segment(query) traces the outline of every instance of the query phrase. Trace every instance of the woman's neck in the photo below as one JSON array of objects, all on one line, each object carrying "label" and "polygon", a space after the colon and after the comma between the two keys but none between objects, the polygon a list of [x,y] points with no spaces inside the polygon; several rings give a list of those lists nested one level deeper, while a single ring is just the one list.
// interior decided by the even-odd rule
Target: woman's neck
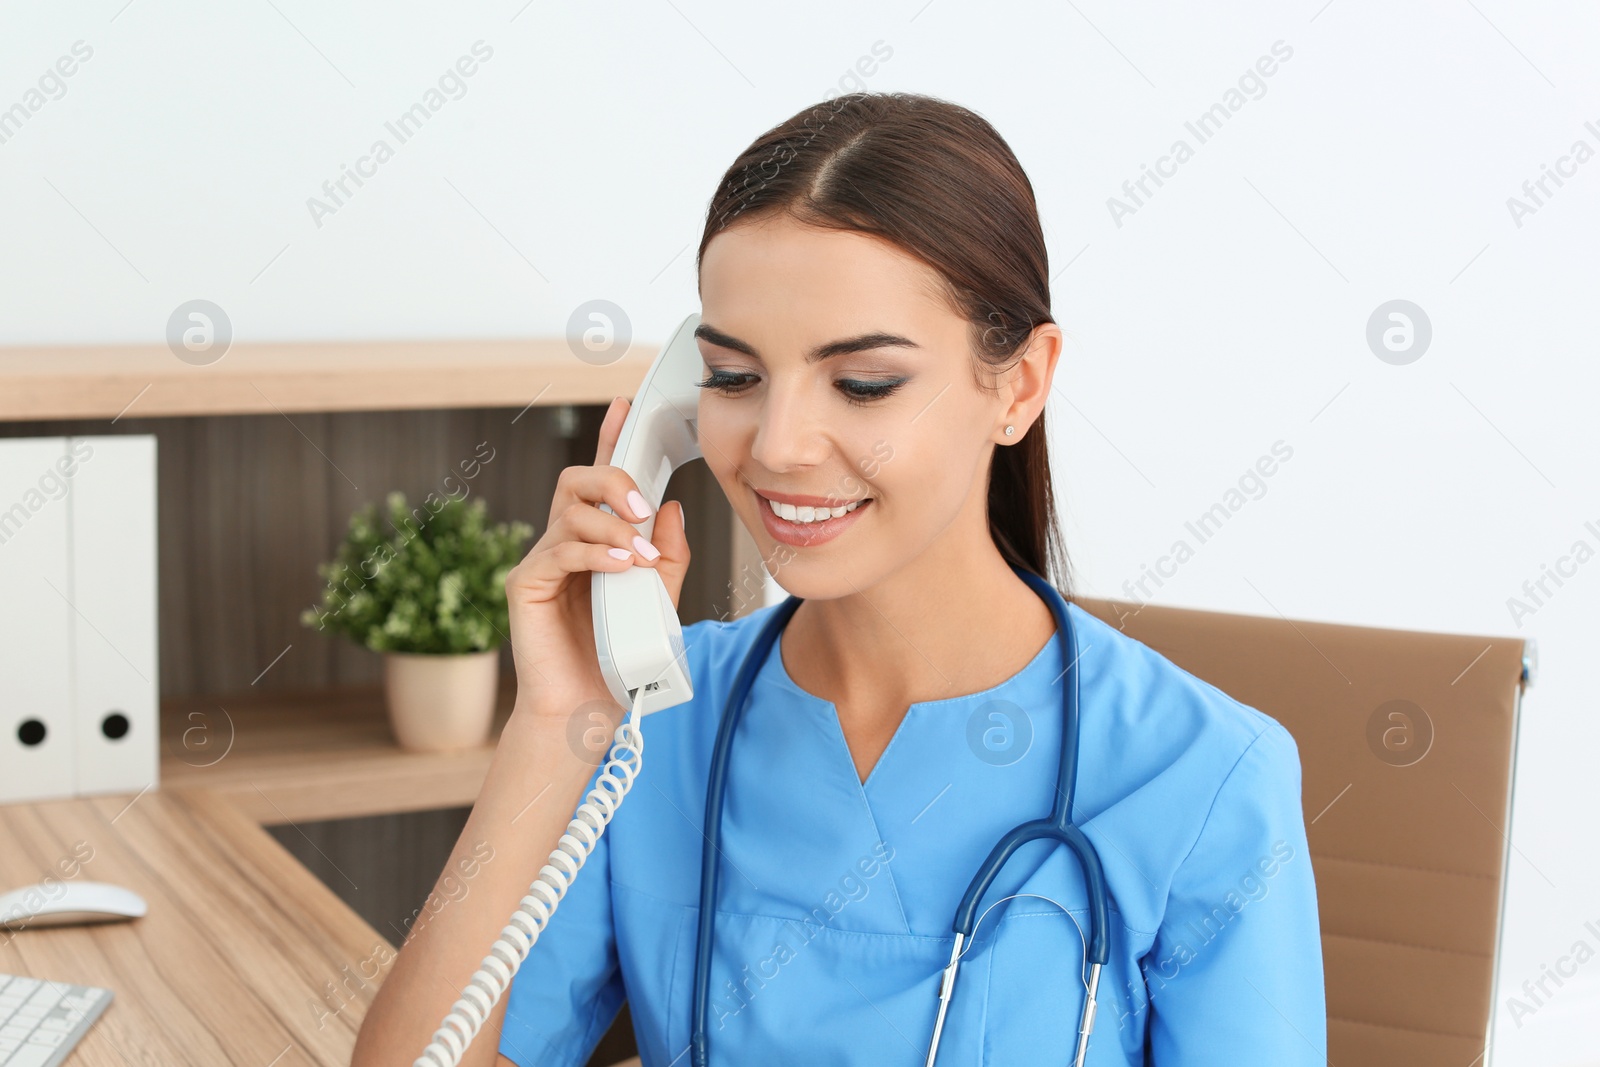
[{"label": "woman's neck", "polygon": [[867,729],[898,723],[911,703],[957,697],[992,688],[1023,669],[1055,634],[1055,618],[1050,608],[995,549],[987,553],[965,553],[965,567],[952,568],[939,561],[919,561],[869,588],[835,599],[805,601],[786,627],[780,646],[786,672],[802,689],[833,704]]}]

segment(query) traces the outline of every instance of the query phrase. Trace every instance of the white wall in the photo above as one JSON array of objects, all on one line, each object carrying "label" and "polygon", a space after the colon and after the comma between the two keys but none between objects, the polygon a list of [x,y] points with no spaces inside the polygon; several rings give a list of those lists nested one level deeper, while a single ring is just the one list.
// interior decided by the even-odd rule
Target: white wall
[{"label": "white wall", "polygon": [[[641,338],[655,343],[696,303],[692,256],[708,199],[725,165],[754,135],[837,87],[863,57],[890,52],[856,87],[929,91],[985,113],[1012,143],[1037,189],[1051,248],[1057,317],[1071,335],[1051,411],[1071,548],[1087,593],[1117,596],[1279,439],[1294,453],[1243,508],[1154,594],[1163,603],[1363,624],[1538,638],[1543,670],[1524,708],[1503,985],[1512,990],[1569,951],[1600,913],[1594,762],[1600,736],[1592,676],[1600,633],[1600,560],[1588,559],[1532,615],[1514,620],[1506,602],[1581,541],[1600,548],[1594,302],[1600,198],[1599,12],[1576,4],[1260,2],[1153,10],[1108,2],[821,4],[781,11],[720,0],[645,0],[616,9],[546,3],[317,5],[300,0],[218,5],[182,0],[108,0],[80,6],[10,0],[0,12],[0,108],[9,107],[81,39],[94,53],[0,148],[0,342],[159,341],[174,307],[200,297],[221,305],[240,340],[550,334],[594,297],[621,304]],[[1519,1028],[1500,1002],[1497,1065],[1579,1065],[1600,1034],[1600,962],[1589,962]],[[336,213],[315,222],[306,204],[481,39],[494,53]],[[1393,298],[1417,303],[1432,324],[1432,346],[1407,366],[1382,362],[1366,344],[1368,316]],[[1280,39],[1293,52],[1203,145],[1183,125],[1217,102]],[[1181,137],[1195,153],[1120,226],[1106,203]],[[1586,162],[1519,224],[1506,201],[1584,140]]]}]

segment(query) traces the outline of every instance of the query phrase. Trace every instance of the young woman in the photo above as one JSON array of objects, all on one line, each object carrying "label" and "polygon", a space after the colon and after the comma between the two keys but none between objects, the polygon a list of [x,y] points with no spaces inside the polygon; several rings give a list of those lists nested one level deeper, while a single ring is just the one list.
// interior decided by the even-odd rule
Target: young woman
[{"label": "young woman", "polygon": [[[646,766],[462,1063],[562,1067],[583,1065],[626,998],[645,1067],[688,1065],[698,1006],[712,1064],[924,1064],[937,1023],[957,908],[979,868],[1009,829],[1064,808],[1097,854],[1109,902],[1087,1065],[1323,1065],[1327,1048],[1317,899],[1302,817],[1298,749],[1286,730],[1060,597],[1066,566],[1053,505],[1043,416],[1063,338],[1051,315],[1046,252],[1031,185],[1003,139],[977,114],[925,95],[858,93],[828,101],[763,134],[731,166],[711,203],[699,253],[703,379],[697,426],[705,459],[778,583],[798,601],[684,628],[693,700],[642,720]],[[608,411],[594,464],[562,472],[546,532],[508,579],[518,703],[448,868],[488,853],[468,888],[407,940],[364,1022],[355,1064],[408,1064],[421,1052],[555,845],[597,769],[580,736],[601,709],[607,735],[620,719],[596,664],[589,572],[654,567],[676,604],[690,557],[679,503],[663,505],[651,545],[636,535],[644,501],[611,456],[627,404]],[[1042,839],[1021,845],[987,888],[940,1026],[940,1064],[1072,1063],[1090,980],[1091,880],[1069,848]],[[708,983],[696,997],[705,802],[717,729],[741,662],[785,609],[793,611],[760,661],[728,754]],[[1077,687],[1077,784],[1057,787],[1068,679]]]}]

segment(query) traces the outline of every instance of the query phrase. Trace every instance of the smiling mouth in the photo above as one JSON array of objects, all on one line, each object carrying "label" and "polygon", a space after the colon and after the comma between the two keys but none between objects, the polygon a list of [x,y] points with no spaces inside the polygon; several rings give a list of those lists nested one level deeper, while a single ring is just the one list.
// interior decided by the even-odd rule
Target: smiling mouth
[{"label": "smiling mouth", "polygon": [[795,505],[773,500],[763,496],[758,491],[757,496],[761,498],[773,515],[790,522],[798,524],[819,523],[851,513],[870,502],[871,498],[865,498],[836,507],[806,506]]},{"label": "smiling mouth", "polygon": [[875,501],[871,497],[841,501],[835,506],[828,506],[826,502],[837,498],[784,494],[814,503],[800,504],[773,499],[750,487],[762,511],[761,521],[768,535],[780,543],[797,548],[819,547],[833,541],[859,522]]}]

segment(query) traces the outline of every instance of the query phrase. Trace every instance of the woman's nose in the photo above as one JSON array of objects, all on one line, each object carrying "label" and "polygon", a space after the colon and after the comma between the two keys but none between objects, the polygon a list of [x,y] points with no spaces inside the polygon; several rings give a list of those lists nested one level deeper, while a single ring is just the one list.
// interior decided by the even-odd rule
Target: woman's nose
[{"label": "woman's nose", "polygon": [[770,389],[757,416],[756,431],[751,453],[753,459],[768,470],[776,471],[819,464],[827,458],[829,447],[826,435],[817,424],[815,400],[798,390]]}]

